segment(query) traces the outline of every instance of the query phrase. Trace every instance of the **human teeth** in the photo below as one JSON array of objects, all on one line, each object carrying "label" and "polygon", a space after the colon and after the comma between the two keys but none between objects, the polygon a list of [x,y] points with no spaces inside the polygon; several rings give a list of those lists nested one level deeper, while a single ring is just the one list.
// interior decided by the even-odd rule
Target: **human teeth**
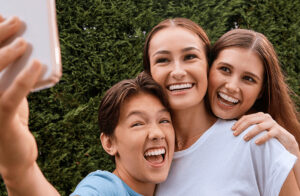
[{"label": "human teeth", "polygon": [[148,150],[145,154],[145,156],[153,156],[165,154],[165,149],[150,149],[152,150]]},{"label": "human teeth", "polygon": [[181,84],[171,85],[169,86],[169,90],[173,91],[171,90],[177,90],[191,88],[192,86],[192,84],[188,83],[186,84]]},{"label": "human teeth", "polygon": [[223,93],[219,92],[219,96],[227,101],[234,103],[237,103],[239,100],[229,96]]}]

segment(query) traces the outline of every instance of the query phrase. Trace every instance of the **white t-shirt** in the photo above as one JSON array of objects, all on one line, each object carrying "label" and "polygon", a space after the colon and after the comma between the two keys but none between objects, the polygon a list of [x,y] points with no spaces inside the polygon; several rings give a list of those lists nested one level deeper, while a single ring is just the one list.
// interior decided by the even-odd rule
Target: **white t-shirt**
[{"label": "white t-shirt", "polygon": [[256,138],[261,136],[261,134],[248,142],[243,141],[243,137],[253,126],[237,137],[234,136],[231,129],[235,121],[226,121],[220,119],[210,128],[190,147],[184,151],[175,152],[169,175],[166,181],[160,184],[157,189],[156,195],[169,196],[195,196],[193,195],[207,196],[274,196],[278,195],[285,180],[292,168],[297,158],[286,150],[276,139],[272,139],[264,144],[259,146],[254,143]]}]

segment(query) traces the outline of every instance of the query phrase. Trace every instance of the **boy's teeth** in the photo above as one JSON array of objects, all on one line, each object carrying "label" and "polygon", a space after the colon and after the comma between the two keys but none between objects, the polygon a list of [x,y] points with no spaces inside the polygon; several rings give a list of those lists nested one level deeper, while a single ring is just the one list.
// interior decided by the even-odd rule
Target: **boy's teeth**
[{"label": "boy's teeth", "polygon": [[145,154],[145,156],[149,156],[160,155],[165,154],[165,149],[163,148],[161,149],[154,149],[148,150]]},{"label": "boy's teeth", "polygon": [[219,96],[227,101],[234,103],[238,103],[239,100],[229,96],[223,93],[219,92]]},{"label": "boy's teeth", "polygon": [[171,85],[169,86],[169,90],[172,90],[170,91],[175,90],[187,89],[192,87],[192,84],[188,83],[186,84],[181,84]]}]

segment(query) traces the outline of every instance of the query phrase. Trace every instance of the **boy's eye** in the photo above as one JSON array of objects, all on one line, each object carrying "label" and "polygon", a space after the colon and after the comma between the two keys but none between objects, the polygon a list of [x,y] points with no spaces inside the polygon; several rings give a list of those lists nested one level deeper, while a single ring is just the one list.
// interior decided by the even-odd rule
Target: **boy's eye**
[{"label": "boy's eye", "polygon": [[163,119],[165,120],[161,120],[160,123],[171,123],[171,121],[167,119]]},{"label": "boy's eye", "polygon": [[197,56],[193,54],[189,54],[185,56],[184,59],[185,60],[190,60],[196,58]]},{"label": "boy's eye", "polygon": [[135,122],[137,123],[133,123],[131,126],[131,127],[135,127],[142,126],[144,124],[140,122]]}]

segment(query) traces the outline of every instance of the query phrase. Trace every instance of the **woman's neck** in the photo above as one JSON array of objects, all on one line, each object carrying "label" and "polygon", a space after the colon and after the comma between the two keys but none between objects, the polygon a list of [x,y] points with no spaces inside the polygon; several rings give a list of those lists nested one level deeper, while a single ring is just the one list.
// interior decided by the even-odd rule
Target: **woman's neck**
[{"label": "woman's neck", "polygon": [[156,184],[152,183],[148,183],[136,180],[123,169],[125,168],[119,168],[117,167],[114,171],[113,173],[126,183],[131,189],[140,194],[144,196],[153,196],[154,194]]},{"label": "woman's neck", "polygon": [[178,151],[186,149],[196,142],[206,130],[207,130],[216,122],[217,118],[212,115],[206,108],[204,104],[199,104],[199,106],[193,107],[187,109],[181,110],[173,110],[173,116],[172,114],[174,128],[175,130],[176,136],[176,140],[175,151]]}]

